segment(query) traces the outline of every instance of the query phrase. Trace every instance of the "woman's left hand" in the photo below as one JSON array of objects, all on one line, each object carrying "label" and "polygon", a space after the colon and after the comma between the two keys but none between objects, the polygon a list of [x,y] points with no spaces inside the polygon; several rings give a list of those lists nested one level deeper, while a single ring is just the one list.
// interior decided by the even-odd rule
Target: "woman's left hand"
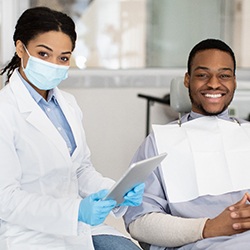
[{"label": "woman's left hand", "polygon": [[122,203],[118,206],[139,206],[142,202],[144,191],[145,185],[146,184],[143,183],[139,184],[133,188],[125,194],[123,203]]}]

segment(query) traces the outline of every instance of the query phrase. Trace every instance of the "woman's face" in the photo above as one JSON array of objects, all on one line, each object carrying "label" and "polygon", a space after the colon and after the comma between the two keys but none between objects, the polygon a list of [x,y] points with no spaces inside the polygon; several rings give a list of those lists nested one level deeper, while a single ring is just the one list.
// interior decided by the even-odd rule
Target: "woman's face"
[{"label": "woman's face", "polygon": [[[24,44],[19,39],[16,43],[16,49],[17,55],[21,58],[24,68],[25,68],[30,55],[48,62],[59,65],[69,66],[72,50],[72,43],[70,37],[64,33],[59,31],[51,31],[37,35],[34,39],[30,40],[26,46],[27,50],[28,50],[29,54],[27,52],[24,47]],[[19,71],[23,78],[28,82],[29,82],[24,72],[22,67],[20,66]]]}]

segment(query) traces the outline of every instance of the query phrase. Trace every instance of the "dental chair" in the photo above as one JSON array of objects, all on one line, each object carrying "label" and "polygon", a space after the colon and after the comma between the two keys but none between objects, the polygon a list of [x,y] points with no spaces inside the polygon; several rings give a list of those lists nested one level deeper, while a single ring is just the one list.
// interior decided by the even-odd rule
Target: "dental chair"
[{"label": "dental chair", "polygon": [[178,112],[179,117],[179,121],[182,115],[191,111],[191,103],[189,95],[188,88],[185,87],[184,82],[184,77],[176,77],[174,78],[173,78],[170,84],[170,104],[171,108],[177,112]]},{"label": "dental chair", "polygon": [[170,93],[166,94],[163,98],[156,97],[142,94],[138,94],[138,97],[145,98],[147,101],[146,123],[146,137],[149,133],[150,123],[150,108],[154,102],[155,102],[170,106],[173,110],[179,113],[179,117],[183,115],[183,114],[191,111],[191,102],[189,96],[188,90],[184,85],[184,77],[179,76],[172,79],[170,85]]},{"label": "dental chair", "polygon": [[176,77],[172,79],[170,85],[170,104],[171,108],[178,112],[182,114],[187,113],[191,111],[191,103],[189,95],[188,90],[184,85],[184,77]]}]

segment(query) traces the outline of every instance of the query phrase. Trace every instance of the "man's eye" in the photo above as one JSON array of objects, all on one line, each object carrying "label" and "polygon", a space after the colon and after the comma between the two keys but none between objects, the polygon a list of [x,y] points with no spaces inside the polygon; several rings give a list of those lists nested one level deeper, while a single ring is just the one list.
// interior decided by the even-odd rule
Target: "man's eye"
[{"label": "man's eye", "polygon": [[220,74],[220,78],[225,79],[227,79],[231,78],[231,75],[226,74],[222,74],[221,76]]},{"label": "man's eye", "polygon": [[197,74],[197,77],[200,78],[206,78],[209,77],[205,74]]}]

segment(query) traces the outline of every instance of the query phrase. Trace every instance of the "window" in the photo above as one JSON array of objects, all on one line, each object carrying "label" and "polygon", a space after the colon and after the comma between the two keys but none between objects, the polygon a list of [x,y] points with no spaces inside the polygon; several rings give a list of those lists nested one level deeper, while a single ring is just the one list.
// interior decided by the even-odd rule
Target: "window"
[{"label": "window", "polygon": [[[250,3],[248,0],[236,0],[232,1],[222,0],[121,0],[56,0],[52,1],[42,0],[9,0],[9,3],[13,1],[13,6],[17,6],[22,2],[18,15],[14,15],[15,21],[24,9],[24,7],[47,6],[65,12],[71,16],[76,24],[78,36],[76,48],[73,55],[72,66],[81,69],[131,69],[154,68],[174,68],[185,67],[188,54],[193,45],[203,39],[210,37],[222,39],[232,47],[236,55],[238,66],[244,68],[250,66],[250,50],[247,48],[250,43],[250,35],[248,35]],[[3,24],[1,28],[6,29],[1,32],[2,40],[5,39],[2,34],[8,34],[13,31],[8,26]],[[6,11],[2,6],[2,14]],[[5,48],[4,53],[7,53]]]}]

